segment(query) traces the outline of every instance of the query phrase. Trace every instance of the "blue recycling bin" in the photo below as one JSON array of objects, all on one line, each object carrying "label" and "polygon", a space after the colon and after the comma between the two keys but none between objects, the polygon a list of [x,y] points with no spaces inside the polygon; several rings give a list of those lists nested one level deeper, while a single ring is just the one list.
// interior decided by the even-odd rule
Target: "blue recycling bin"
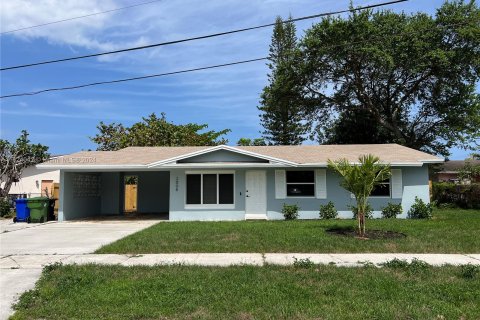
[{"label": "blue recycling bin", "polygon": [[16,199],[15,201],[16,213],[16,217],[14,217],[13,221],[14,223],[19,222],[25,222],[29,223],[30,221],[30,210],[27,205],[27,199]]}]

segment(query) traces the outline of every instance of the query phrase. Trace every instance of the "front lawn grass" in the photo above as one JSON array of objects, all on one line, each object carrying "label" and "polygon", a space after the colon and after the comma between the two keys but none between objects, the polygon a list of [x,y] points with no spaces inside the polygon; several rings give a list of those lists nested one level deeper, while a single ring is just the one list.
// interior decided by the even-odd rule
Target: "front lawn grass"
[{"label": "front lawn grass", "polygon": [[407,234],[406,238],[381,240],[359,240],[325,233],[328,228],[355,226],[355,220],[252,221],[224,222],[176,222],[160,223],[100,248],[96,253],[124,253],[139,254],[146,253],[243,252],[258,252],[262,253],[285,252],[346,253],[374,252],[437,253],[480,253],[480,210],[469,210],[451,209],[451,210],[435,210],[433,220],[377,219],[367,221],[367,229],[389,230]]},{"label": "front lawn grass", "polygon": [[13,319],[363,319],[480,319],[480,278],[467,279],[462,277],[461,267],[428,267],[424,270],[384,268],[349,268],[329,266],[315,266],[308,268],[269,266],[202,267],[194,266],[133,267],[89,265],[77,266],[52,266],[44,272],[35,289],[22,295],[17,306]]}]

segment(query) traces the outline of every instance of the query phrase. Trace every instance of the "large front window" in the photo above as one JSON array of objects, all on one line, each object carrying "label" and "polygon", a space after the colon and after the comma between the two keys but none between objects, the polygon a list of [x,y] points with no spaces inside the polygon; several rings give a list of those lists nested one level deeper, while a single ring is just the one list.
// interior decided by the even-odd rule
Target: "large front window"
[{"label": "large front window", "polygon": [[234,173],[187,173],[186,178],[186,205],[234,205]]},{"label": "large front window", "polygon": [[287,197],[311,197],[315,196],[315,176],[314,171],[287,171],[286,175]]}]

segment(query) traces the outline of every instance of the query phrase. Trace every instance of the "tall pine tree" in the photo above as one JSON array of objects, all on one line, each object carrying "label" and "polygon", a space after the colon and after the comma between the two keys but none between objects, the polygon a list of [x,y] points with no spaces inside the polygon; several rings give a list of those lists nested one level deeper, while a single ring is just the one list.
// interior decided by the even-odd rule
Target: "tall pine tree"
[{"label": "tall pine tree", "polygon": [[272,145],[297,145],[302,143],[305,139],[305,135],[307,127],[302,120],[299,104],[298,86],[295,68],[295,62],[298,57],[296,30],[293,22],[283,22],[281,18],[277,17],[275,26],[273,31],[272,42],[270,46],[269,62],[270,74],[268,75],[269,85],[264,88],[261,97],[260,105],[258,108],[261,112],[260,116],[262,125],[264,129],[262,133],[265,140]]}]

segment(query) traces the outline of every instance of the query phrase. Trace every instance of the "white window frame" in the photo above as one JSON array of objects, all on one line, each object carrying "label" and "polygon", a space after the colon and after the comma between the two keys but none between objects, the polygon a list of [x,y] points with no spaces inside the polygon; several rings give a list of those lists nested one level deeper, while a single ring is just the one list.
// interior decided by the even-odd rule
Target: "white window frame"
[{"label": "white window frame", "polygon": [[[235,170],[203,170],[201,171],[185,171],[185,177],[184,200],[184,208],[187,209],[235,209],[235,194],[236,196],[235,189]],[[233,174],[233,204],[218,204],[219,198],[219,174]],[[214,174],[218,177],[216,179],[217,185],[217,204],[203,204],[203,174]],[[200,198],[201,204],[187,204],[187,175],[196,175],[201,175],[200,186]]]},{"label": "white window frame", "polygon": [[[286,198],[308,198],[306,199],[316,198],[316,173],[314,169],[310,170],[286,170],[285,173],[285,186],[286,184],[285,194]],[[289,196],[288,193],[288,185],[295,185],[313,185],[314,189],[314,194],[311,196]],[[312,171],[313,173],[313,182],[302,182],[304,183],[287,182],[288,171],[289,172],[300,172],[302,171]]]}]

